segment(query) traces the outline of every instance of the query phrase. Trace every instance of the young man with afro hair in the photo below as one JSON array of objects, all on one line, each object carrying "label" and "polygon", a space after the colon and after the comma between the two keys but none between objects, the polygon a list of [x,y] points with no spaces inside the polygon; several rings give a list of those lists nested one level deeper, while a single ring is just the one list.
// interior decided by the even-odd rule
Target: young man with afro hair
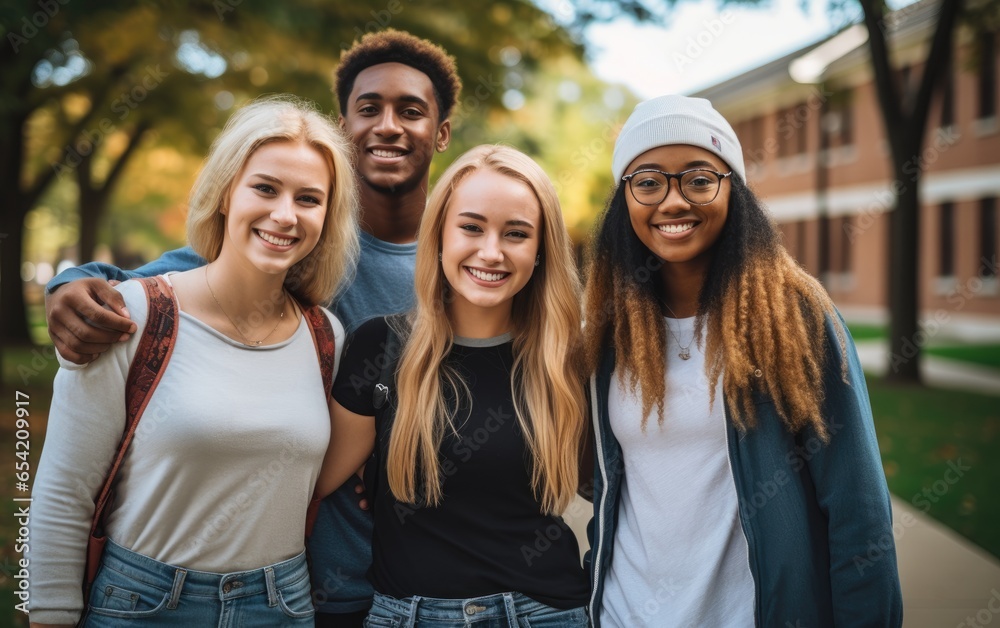
[{"label": "young man with afro hair", "polygon": [[[361,253],[354,278],[330,305],[349,333],[365,320],[410,309],[415,301],[413,283],[417,228],[426,202],[431,161],[435,153],[447,150],[451,137],[450,115],[462,89],[454,60],[438,45],[404,32],[389,30],[365,35],[343,54],[336,74],[341,126],[354,143],[361,204],[360,222]],[[47,313],[50,334],[61,356],[84,365],[135,330],[119,294],[106,281],[153,276],[174,270],[181,271],[204,265],[205,261],[187,247],[163,254],[161,258],[134,271],[125,271],[106,264],[92,263],[64,271],[48,284]],[[309,545],[314,602],[317,606],[316,627],[362,626],[374,593],[365,576],[371,561],[372,516],[357,506],[360,481],[356,478],[324,500]]]}]

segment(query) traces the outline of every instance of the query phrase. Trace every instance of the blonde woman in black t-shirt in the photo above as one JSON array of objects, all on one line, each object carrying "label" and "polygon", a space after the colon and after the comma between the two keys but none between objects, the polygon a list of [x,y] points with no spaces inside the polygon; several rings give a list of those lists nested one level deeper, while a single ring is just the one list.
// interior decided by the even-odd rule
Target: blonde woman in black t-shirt
[{"label": "blonde woman in black t-shirt", "polygon": [[367,625],[429,625],[456,620],[471,625],[587,626],[588,581],[580,565],[577,541],[560,516],[577,492],[586,403],[580,364],[579,281],[554,186],[538,165],[527,156],[507,146],[480,146],[464,154],[444,173],[430,197],[419,230],[416,259],[416,308],[405,315],[375,319],[361,326],[347,344],[334,390],[333,447],[328,455],[344,459],[317,487],[338,486],[374,445],[376,458],[366,479],[373,498],[374,531],[372,579],[377,595]]}]

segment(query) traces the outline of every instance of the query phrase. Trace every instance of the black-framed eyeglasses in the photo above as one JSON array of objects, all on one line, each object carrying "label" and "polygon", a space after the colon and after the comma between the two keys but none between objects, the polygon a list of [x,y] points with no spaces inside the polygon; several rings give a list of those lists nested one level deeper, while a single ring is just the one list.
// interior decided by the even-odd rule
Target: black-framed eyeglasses
[{"label": "black-framed eyeglasses", "polygon": [[653,169],[644,169],[623,176],[622,180],[628,182],[631,193],[637,202],[646,205],[658,205],[664,201],[669,192],[671,179],[677,179],[679,183],[679,190],[684,199],[694,205],[707,205],[715,200],[721,187],[721,183],[724,178],[731,176],[733,172],[721,173],[713,170],[698,168],[675,173],[670,173]]}]

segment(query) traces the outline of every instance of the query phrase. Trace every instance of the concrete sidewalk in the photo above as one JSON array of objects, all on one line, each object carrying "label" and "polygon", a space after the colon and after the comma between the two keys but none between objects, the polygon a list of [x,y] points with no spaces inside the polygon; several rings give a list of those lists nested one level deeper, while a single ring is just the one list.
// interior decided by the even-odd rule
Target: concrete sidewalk
[{"label": "concrete sidewalk", "polygon": [[[936,356],[924,354],[921,359],[921,373],[926,385],[936,387],[977,392],[1000,396],[1000,370]],[[856,342],[859,357],[865,371],[877,375],[884,375],[888,368],[888,342],[880,340]]]},{"label": "concrete sidewalk", "polygon": [[904,625],[908,628],[935,628],[1000,626],[1000,561],[940,523],[924,514],[902,499],[893,496],[892,501],[895,526],[898,564],[904,604]]},{"label": "concrete sidewalk", "polygon": [[[1000,627],[1000,561],[900,498],[893,497],[898,563],[904,603],[904,625],[910,628],[939,628],[988,626],[995,621]],[[921,362],[921,373],[928,386],[1000,396],[1000,370],[925,354]],[[883,375],[888,367],[888,343],[884,341],[866,341],[857,343],[859,356],[866,372]]]}]

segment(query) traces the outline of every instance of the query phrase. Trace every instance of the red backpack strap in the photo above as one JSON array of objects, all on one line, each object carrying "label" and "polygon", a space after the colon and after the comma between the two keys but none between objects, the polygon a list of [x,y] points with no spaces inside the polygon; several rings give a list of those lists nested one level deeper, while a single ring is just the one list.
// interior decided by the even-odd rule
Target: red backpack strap
[{"label": "red backpack strap", "polygon": [[141,337],[126,380],[126,425],[116,456],[96,501],[87,551],[85,592],[95,578],[106,539],[103,530],[106,509],[116,477],[138,425],[140,418],[161,378],[172,353],[177,337],[178,307],[171,288],[161,276],[139,279],[146,292],[148,307],[147,322]]},{"label": "red backpack strap", "polygon": [[329,398],[332,389],[335,360],[336,341],[333,327],[329,319],[320,306],[313,306],[308,308],[303,308],[303,313],[308,323],[318,355],[326,397]]},{"label": "red backpack strap", "polygon": [[[318,355],[326,399],[329,401],[331,393],[336,355],[336,341],[332,324],[327,316],[320,307],[315,305],[308,308],[301,308],[309,326]],[[316,520],[321,499],[313,499],[310,503],[307,511],[305,537],[309,538]]]}]

